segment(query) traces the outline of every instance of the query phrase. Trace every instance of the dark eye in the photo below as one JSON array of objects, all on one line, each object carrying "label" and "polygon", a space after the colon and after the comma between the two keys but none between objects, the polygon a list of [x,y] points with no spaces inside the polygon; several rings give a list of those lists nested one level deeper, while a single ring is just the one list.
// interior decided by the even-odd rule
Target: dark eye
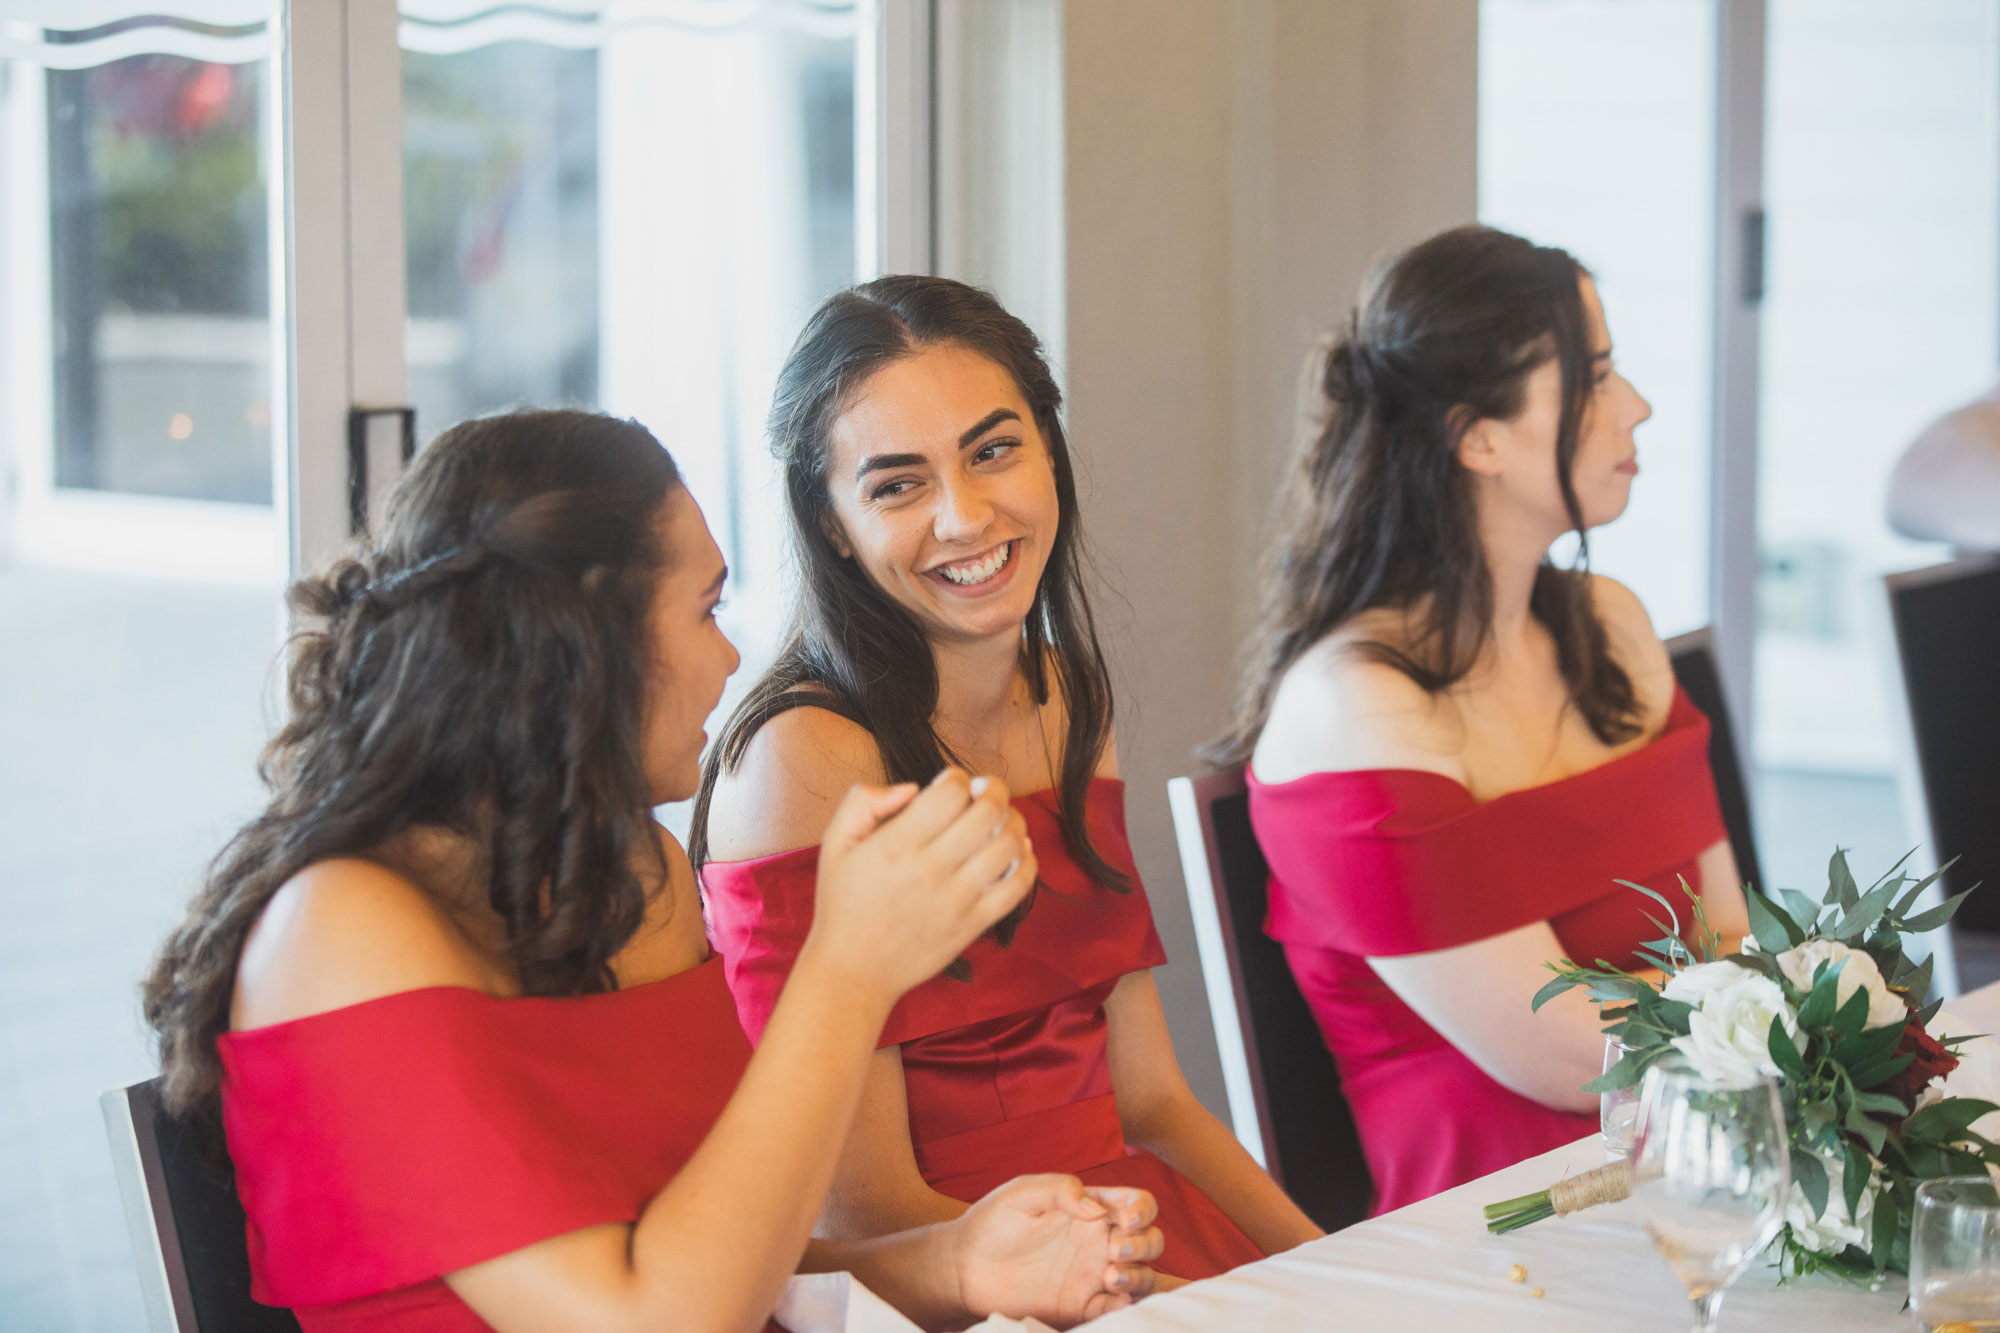
[{"label": "dark eye", "polygon": [[1018,448],[1020,443],[1018,440],[1003,439],[990,442],[980,447],[974,455],[975,462],[989,462],[1001,456],[1004,452]]},{"label": "dark eye", "polygon": [[711,620],[715,620],[719,614],[727,605],[727,599],[719,599],[708,608],[707,615],[707,619]]},{"label": "dark eye", "polygon": [[884,483],[871,492],[871,499],[879,500],[896,497],[904,493],[916,483],[908,479],[899,479]]}]

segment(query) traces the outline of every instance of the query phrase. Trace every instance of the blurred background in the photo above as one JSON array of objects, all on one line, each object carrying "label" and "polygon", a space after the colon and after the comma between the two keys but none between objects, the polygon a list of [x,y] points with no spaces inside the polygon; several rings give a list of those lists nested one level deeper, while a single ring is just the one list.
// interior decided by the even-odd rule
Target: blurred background
[{"label": "blurred background", "polygon": [[0,1329],[137,1330],[143,1322],[95,1095],[153,1072],[135,987],[212,854],[259,801],[254,755],[271,725],[285,578],[346,538],[352,429],[384,484],[377,409],[413,407],[417,445],[457,419],[522,403],[592,406],[644,421],[674,451],[731,562],[728,622],[753,677],[786,607],[782,547],[762,420],[774,372],[804,317],[827,293],[881,271],[934,271],[985,283],[1044,336],[1064,382],[1105,589],[1134,839],[1171,957],[1161,980],[1185,1068],[1211,1106],[1224,1103],[1162,787],[1224,719],[1270,502],[1290,449],[1297,369],[1314,335],[1344,316],[1370,263],[1441,227],[1476,218],[1570,249],[1597,275],[1622,369],[1653,402],[1631,511],[1589,540],[1593,566],[1637,588],[1663,635],[1715,626],[1771,881],[1812,888],[1835,844],[1871,873],[1927,838],[1909,781],[1880,578],[1951,554],[1892,534],[1882,518],[1888,468],[1924,424],[1993,384],[2000,355],[2000,0],[401,0],[0,0]]}]

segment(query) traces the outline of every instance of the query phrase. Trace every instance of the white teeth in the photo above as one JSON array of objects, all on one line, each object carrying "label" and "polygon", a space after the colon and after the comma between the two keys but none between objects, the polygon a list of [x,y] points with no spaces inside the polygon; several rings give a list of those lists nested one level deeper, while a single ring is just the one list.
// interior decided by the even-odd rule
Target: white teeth
[{"label": "white teeth", "polygon": [[975,562],[941,567],[939,572],[948,580],[963,587],[985,582],[997,574],[1007,563],[1011,554],[1011,542],[1002,545],[985,557]]}]

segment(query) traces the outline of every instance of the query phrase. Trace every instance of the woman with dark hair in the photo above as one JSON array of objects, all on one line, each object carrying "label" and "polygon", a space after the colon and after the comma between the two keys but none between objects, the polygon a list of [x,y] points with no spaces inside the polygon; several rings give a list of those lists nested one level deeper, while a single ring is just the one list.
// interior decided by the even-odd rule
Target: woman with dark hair
[{"label": "woman with dark hair", "polygon": [[[1632,434],[1651,409],[1616,369],[1594,282],[1569,254],[1484,227],[1463,227],[1414,246],[1380,273],[1351,324],[1322,348],[1314,367],[1321,419],[1305,440],[1275,549],[1237,721],[1212,757],[1248,766],[1252,820],[1272,870],[1268,931],[1281,942],[1338,1065],[1384,1211],[1593,1132],[1598,1098],[1578,1089],[1599,1074],[1605,1047],[1598,1016],[1580,991],[1530,1011],[1549,964],[1564,957],[1632,966],[1658,907],[1614,880],[1642,882],[1674,901],[1684,931],[1693,923],[1683,879],[1726,941],[1747,930],[1747,914],[1707,766],[1708,723],[1677,688],[1667,654],[1635,596],[1587,569],[1586,531],[1620,515],[1638,469]],[[1552,563],[1549,548],[1570,533],[1579,545],[1573,568]]]},{"label": "woman with dark hair", "polygon": [[1156,1194],[1167,1245],[1162,1274],[1203,1277],[1319,1234],[1188,1089],[1178,1067],[1149,970],[1164,961],[1124,835],[1108,680],[1084,588],[1075,487],[1056,386],[1033,334],[982,291],[940,278],[890,276],[834,296],[808,322],[780,375],[769,427],[783,471],[802,590],[795,621],[776,663],[740,705],[707,762],[691,841],[715,935],[747,1031],[764,1032],[813,912],[817,840],[848,784],[911,780],[948,762],[1000,777],[1015,791],[1041,865],[1037,890],[939,976],[913,989],[891,1014],[821,1222],[821,1234],[860,1238],[954,1217],[995,1182],[1022,1170],[1067,1170],[1095,1183],[1141,1185]]},{"label": "woman with dark hair", "polygon": [[293,607],[316,622],[292,642],[289,719],[264,756],[271,803],[227,846],[146,984],[146,1013],[162,1044],[164,1102],[226,1148],[247,1213],[255,1298],[294,1307],[305,1329],[749,1329],[761,1326],[795,1267],[851,1269],[918,1320],[957,1327],[995,1309],[1070,1323],[1144,1293],[1159,1240],[1143,1193],[1094,1191],[1058,1175],[1012,1182],[951,1225],[856,1246],[807,1241],[832,1172],[823,1146],[847,1133],[875,1037],[894,1002],[1022,900],[1037,865],[1003,788],[948,769],[927,785],[853,786],[840,795],[820,850],[819,903],[795,971],[753,1058],[706,940],[691,867],[649,808],[694,794],[706,718],[739,659],[713,618],[725,575],[721,555],[664,449],[639,425],[568,411],[465,422],[428,446],[396,493],[381,541],[293,588]]}]

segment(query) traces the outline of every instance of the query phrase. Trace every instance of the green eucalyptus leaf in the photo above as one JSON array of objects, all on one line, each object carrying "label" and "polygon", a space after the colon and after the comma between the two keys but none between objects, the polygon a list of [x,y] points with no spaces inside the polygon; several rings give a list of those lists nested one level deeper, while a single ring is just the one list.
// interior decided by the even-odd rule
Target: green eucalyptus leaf
[{"label": "green eucalyptus leaf", "polygon": [[1768,899],[1756,892],[1750,892],[1745,895],[1753,935],[1761,949],[1770,954],[1781,953],[1803,942],[1805,938],[1804,931],[1786,915],[1771,905]]},{"label": "green eucalyptus leaf", "polygon": [[1889,1264],[1894,1244],[1901,1226],[1901,1208],[1891,1193],[1883,1192],[1876,1201],[1870,1257],[1877,1271],[1885,1271]]},{"label": "green eucalyptus leaf", "polygon": [[1791,1152],[1791,1168],[1794,1181],[1802,1190],[1816,1217],[1824,1214],[1830,1191],[1829,1179],[1823,1163],[1816,1154],[1794,1148]]},{"label": "green eucalyptus leaf", "polygon": [[1849,1069],[1849,1077],[1856,1088],[1871,1088],[1877,1086],[1900,1073],[1915,1061],[1914,1053],[1884,1055],[1863,1066]]},{"label": "green eucalyptus leaf", "polygon": [[1949,1144],[1981,1117],[2000,1108],[1991,1102],[1973,1098],[1950,1097],[1923,1108],[1910,1116],[1903,1126],[1902,1135],[1906,1140],[1917,1139],[1939,1144]]},{"label": "green eucalyptus leaf", "polygon": [[1844,915],[1838,928],[1833,934],[1838,938],[1849,938],[1864,935],[1880,921],[1895,891],[1894,884],[1884,884],[1862,896]]},{"label": "green eucalyptus leaf", "polygon": [[1798,1022],[1802,1028],[1822,1028],[1831,1021],[1836,1011],[1838,974],[1845,960],[1830,960],[1820,963],[1807,997],[1798,1012]]},{"label": "green eucalyptus leaf", "polygon": [[1929,996],[1935,958],[1933,954],[1926,956],[1923,962],[1907,969],[1900,978],[1892,980],[1890,984],[1893,988],[1901,991],[1913,1001],[1919,1004],[1926,1002]]},{"label": "green eucalyptus leaf", "polygon": [[1774,1062],[1786,1078],[1802,1083],[1807,1076],[1802,1056],[1782,1022],[1774,1018],[1769,1026],[1768,1049]]},{"label": "green eucalyptus leaf", "polygon": [[1821,905],[1797,889],[1779,889],[1778,895],[1789,915],[1805,934],[1810,935],[1822,909]]},{"label": "green eucalyptus leaf", "polygon": [[1879,1156],[1886,1138],[1886,1128],[1862,1112],[1859,1107],[1850,1104],[1842,1121],[1844,1128],[1866,1140],[1871,1152]]},{"label": "green eucalyptus leaf", "polygon": [[1866,1091],[1857,1091],[1854,1097],[1854,1104],[1866,1113],[1877,1114],[1885,1114],[1900,1118],[1907,1116],[1910,1110],[1908,1103],[1902,1099],[1889,1094]]},{"label": "green eucalyptus leaf", "polygon": [[1846,1002],[1838,1007],[1831,1021],[1831,1025],[1837,1040],[1858,1036],[1863,1030],[1868,1018],[1870,999],[1868,989],[1858,985]]},{"label": "green eucalyptus leaf", "polygon": [[1978,886],[1976,885],[1949,898],[1942,904],[1907,919],[1903,924],[1906,933],[1916,934],[1936,929],[1949,921],[1963,902]]},{"label": "green eucalyptus leaf", "polygon": [[1942,1006],[1943,1001],[1941,997],[1930,1002],[1916,1012],[1915,1018],[1918,1023],[1927,1028]]},{"label": "green eucalyptus leaf", "polygon": [[1830,859],[1828,868],[1829,886],[1829,897],[1844,909],[1852,908],[1860,896],[1846,859],[1845,850],[1837,848]]},{"label": "green eucalyptus leaf", "polygon": [[1531,1011],[1538,1011],[1548,1001],[1583,983],[1569,975],[1560,975],[1539,989],[1531,1001]]},{"label": "green eucalyptus leaf", "polygon": [[1868,1030],[1836,1042],[1831,1052],[1832,1060],[1852,1072],[1894,1052],[1902,1037],[1903,1029],[1892,1025]]},{"label": "green eucalyptus leaf", "polygon": [[1871,1168],[1863,1157],[1856,1151],[1850,1141],[1841,1145],[1844,1157],[1843,1168],[1843,1198],[1849,1219],[1854,1217],[1867,1184]]},{"label": "green eucalyptus leaf", "polygon": [[1643,1076],[1645,1068],[1660,1054],[1660,1048],[1629,1051],[1615,1064],[1598,1077],[1581,1086],[1580,1091],[1598,1094],[1626,1089],[1637,1085]]}]

